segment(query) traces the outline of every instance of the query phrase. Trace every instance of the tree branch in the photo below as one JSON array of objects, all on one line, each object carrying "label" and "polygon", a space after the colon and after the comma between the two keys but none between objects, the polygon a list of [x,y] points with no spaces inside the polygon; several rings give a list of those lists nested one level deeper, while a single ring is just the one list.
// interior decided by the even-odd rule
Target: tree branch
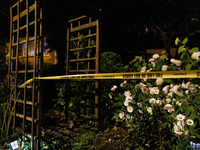
[{"label": "tree branch", "polygon": [[189,34],[187,35],[189,36],[193,36],[195,34],[200,33],[200,30],[197,30]]},{"label": "tree branch", "polygon": [[0,12],[5,16],[8,18],[9,18],[9,16],[3,12],[4,11],[0,9]]}]

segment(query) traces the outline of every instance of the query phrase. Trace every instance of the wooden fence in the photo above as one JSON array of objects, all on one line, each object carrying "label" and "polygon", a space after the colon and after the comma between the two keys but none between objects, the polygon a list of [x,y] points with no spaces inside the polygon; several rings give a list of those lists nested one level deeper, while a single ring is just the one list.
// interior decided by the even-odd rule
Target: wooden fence
[{"label": "wooden fence", "polygon": [[[67,50],[66,57],[66,75],[82,74],[87,73],[87,74],[92,73],[99,73],[99,21],[95,19],[94,21],[91,17],[89,17],[84,15],[84,16],[79,17],[68,21],[70,25],[70,26],[67,30],[67,41],[66,46]],[[80,94],[82,95],[86,94],[85,101],[82,103],[76,99],[76,102],[78,108],[84,107],[86,109],[89,107],[93,107],[90,105],[94,102],[94,119],[98,119],[98,92],[97,94],[98,86],[98,81],[89,82],[89,79],[87,82],[87,86],[83,87],[84,85],[80,83],[76,86],[76,92],[81,91],[84,93]],[[70,97],[76,96],[77,95],[72,95],[72,91],[70,91],[69,83],[72,81],[66,80],[66,93],[68,94],[66,97],[66,107],[64,108],[68,108],[68,102],[70,101]],[[83,115],[79,108],[79,111],[80,116],[82,116],[86,118],[92,118],[92,114],[87,111],[87,113]],[[91,94],[89,97],[89,93],[91,90],[95,91],[94,98],[93,96],[94,101],[92,102],[90,101],[91,99]],[[68,109],[66,109],[66,118],[68,115]],[[83,92],[85,90],[84,89],[87,91]]]},{"label": "wooden fence", "polygon": [[[32,3],[27,0],[18,0],[17,3],[10,7],[10,41],[9,64],[9,68],[8,72],[9,78],[9,89],[13,88],[15,90],[10,92],[10,97],[12,102],[11,105],[14,109],[12,116],[12,129],[16,129],[22,125],[24,131],[23,135],[31,136],[31,150],[39,149],[40,144],[41,126],[41,91],[41,87],[40,80],[34,81],[32,85],[26,86],[22,88],[19,88],[22,82],[24,82],[31,78],[41,76],[42,71],[43,51],[42,23],[42,8],[40,8],[38,1],[33,1]],[[14,84],[12,84],[10,76],[12,75],[15,79]],[[34,49],[33,53],[29,52],[32,46]],[[25,63],[21,63],[21,59],[25,59]],[[32,66],[28,63],[32,60]],[[24,47],[23,52],[21,47]],[[21,93],[18,95],[19,91]],[[36,142],[36,144],[33,143]]]}]

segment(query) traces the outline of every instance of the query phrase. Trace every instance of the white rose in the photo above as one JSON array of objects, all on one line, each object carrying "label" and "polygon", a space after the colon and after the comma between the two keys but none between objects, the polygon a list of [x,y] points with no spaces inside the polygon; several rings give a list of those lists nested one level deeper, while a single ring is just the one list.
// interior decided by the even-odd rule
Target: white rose
[{"label": "white rose", "polygon": [[162,71],[166,71],[168,67],[167,65],[163,65],[162,67]]},{"label": "white rose", "polygon": [[184,92],[188,95],[189,90],[187,90]]},{"label": "white rose", "polygon": [[128,83],[127,82],[126,79],[123,83],[124,84]]},{"label": "white rose", "polygon": [[146,70],[142,70],[139,72],[146,72]]},{"label": "white rose", "polygon": [[168,92],[169,85],[167,85],[162,89],[165,94],[169,93]]},{"label": "white rose", "polygon": [[170,98],[166,98],[166,102],[169,103],[171,102],[171,99]]},{"label": "white rose", "polygon": [[163,83],[163,78],[157,78],[156,83],[156,85],[162,85]]},{"label": "white rose", "polygon": [[181,132],[180,127],[178,125],[174,124],[174,132],[179,135],[182,135],[183,132]]},{"label": "white rose", "polygon": [[159,55],[158,54],[154,54],[153,57],[153,59],[158,59],[159,57]]},{"label": "white rose", "polygon": [[181,88],[186,89],[187,89],[186,84],[183,82],[182,81]]},{"label": "white rose", "polygon": [[183,104],[178,101],[176,101],[176,106],[177,104],[180,108],[181,106]]},{"label": "white rose", "polygon": [[153,95],[155,90],[154,88],[149,88],[150,94]]},{"label": "white rose", "polygon": [[179,60],[175,60],[175,62],[173,62],[177,65],[175,66],[181,66],[181,61]]},{"label": "white rose", "polygon": [[171,63],[175,63],[175,59],[171,59],[170,61]]},{"label": "white rose", "polygon": [[174,112],[174,107],[170,104],[166,104],[163,109],[168,111],[170,114],[173,110]]},{"label": "white rose", "polygon": [[173,97],[173,92],[170,92],[170,94],[169,92],[167,96],[169,96]]},{"label": "white rose", "polygon": [[143,78],[144,82],[147,82],[147,78]]},{"label": "white rose", "polygon": [[140,69],[142,70],[146,70],[148,68],[145,66]]},{"label": "white rose", "polygon": [[192,85],[189,85],[189,91],[191,91],[195,90],[195,88],[194,84],[190,84]]},{"label": "white rose", "polygon": [[191,57],[191,58],[195,60],[199,60],[199,54],[196,52],[194,52]]},{"label": "white rose", "polygon": [[155,103],[160,106],[162,105],[162,102],[160,100],[156,100],[156,102]]},{"label": "white rose", "polygon": [[183,97],[183,93],[181,92],[176,92],[175,94],[179,96],[179,97]]},{"label": "white rose", "polygon": [[123,87],[123,83],[122,84],[121,82],[120,87]]},{"label": "white rose", "polygon": [[185,87],[187,90],[190,84],[190,82],[187,82]]},{"label": "white rose", "polygon": [[155,60],[152,58],[148,60],[150,61],[148,62],[151,62]]}]

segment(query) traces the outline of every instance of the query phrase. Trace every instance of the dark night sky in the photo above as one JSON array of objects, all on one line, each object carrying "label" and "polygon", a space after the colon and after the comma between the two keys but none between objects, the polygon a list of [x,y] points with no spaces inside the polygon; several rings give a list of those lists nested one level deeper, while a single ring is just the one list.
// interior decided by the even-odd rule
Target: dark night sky
[{"label": "dark night sky", "polygon": [[[192,33],[200,29],[199,21],[200,17],[200,5],[198,0],[187,0],[183,1],[179,0],[174,1],[170,0],[124,0],[123,2],[114,0],[44,0],[40,0],[43,4],[44,15],[43,19],[44,27],[44,32],[48,39],[49,45],[60,51],[64,49],[66,37],[67,22],[68,20],[81,15],[88,15],[100,19],[101,27],[102,51],[113,51],[123,55],[131,55],[131,56],[148,48],[162,48],[166,47],[163,42],[163,35],[166,35],[165,39],[167,40],[170,38],[172,31],[177,31],[173,35],[169,44],[170,46],[174,46],[174,41],[177,36],[182,39],[189,35],[189,40],[194,46],[198,46],[199,42],[195,42],[199,37],[199,33],[197,32],[193,35]],[[0,0],[0,39],[9,38],[9,19],[6,15],[9,15],[9,4],[13,5],[17,0]],[[145,32],[147,27],[149,33]],[[195,18],[197,20],[192,20],[191,18]],[[128,53],[127,51],[131,51],[133,53]],[[7,14],[3,15],[3,13]]]}]

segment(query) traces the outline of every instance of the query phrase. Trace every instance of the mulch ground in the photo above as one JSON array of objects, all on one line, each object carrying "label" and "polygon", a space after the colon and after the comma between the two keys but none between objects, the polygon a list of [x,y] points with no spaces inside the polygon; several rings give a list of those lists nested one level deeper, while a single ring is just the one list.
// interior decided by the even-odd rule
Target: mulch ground
[{"label": "mulch ground", "polygon": [[[55,145],[54,149],[61,150],[71,150],[73,147],[73,143],[71,143],[71,139],[72,139],[79,133],[79,129],[78,125],[72,128],[70,128],[70,121],[66,122],[63,117],[60,113],[53,110],[49,110],[49,111],[44,114],[43,113],[42,122],[42,141],[43,141],[48,145]],[[93,149],[98,150],[112,150],[125,149],[128,147],[127,144],[128,141],[123,139],[128,135],[127,131],[122,128],[118,127],[118,129],[116,130],[110,130],[105,132],[98,130],[93,130],[99,137],[98,136],[98,141],[94,142],[93,145]],[[92,127],[87,129],[91,131]],[[57,144],[52,144],[55,143]]]}]

